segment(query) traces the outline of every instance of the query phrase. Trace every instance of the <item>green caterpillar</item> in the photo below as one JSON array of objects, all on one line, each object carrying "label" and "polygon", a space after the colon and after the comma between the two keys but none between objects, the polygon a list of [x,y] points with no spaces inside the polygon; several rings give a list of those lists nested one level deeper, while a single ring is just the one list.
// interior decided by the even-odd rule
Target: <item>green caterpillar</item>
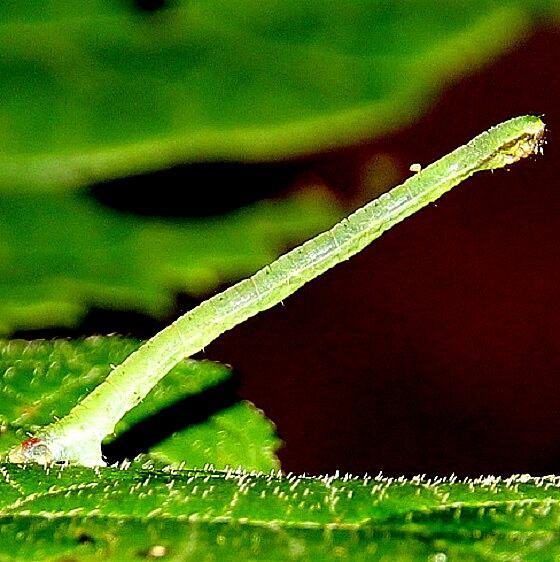
[{"label": "green caterpillar", "polygon": [[501,168],[542,150],[545,126],[539,117],[523,116],[499,124],[424,169],[387,193],[356,211],[330,229],[284,255],[255,274],[202,303],[157,334],[113,370],[107,378],[75,407],[66,417],[48,426],[10,452],[9,459],[14,462],[38,462],[69,461],[88,466],[102,465],[101,442],[127,411],[139,404],[146,395],[179,361],[200,351],[221,334],[254,315],[279,303],[309,281],[357,253],[387,230],[433,201],[476,172]]}]

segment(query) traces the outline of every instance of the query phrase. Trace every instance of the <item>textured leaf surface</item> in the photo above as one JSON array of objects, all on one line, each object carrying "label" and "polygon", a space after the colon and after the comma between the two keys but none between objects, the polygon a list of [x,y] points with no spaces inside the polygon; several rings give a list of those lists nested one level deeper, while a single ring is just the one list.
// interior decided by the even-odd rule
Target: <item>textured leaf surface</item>
[{"label": "textured leaf surface", "polygon": [[182,162],[209,159],[267,159],[344,144],[377,134],[413,117],[444,81],[474,67],[514,44],[530,25],[534,8],[544,6],[544,2],[477,0],[415,2],[413,10],[407,0],[388,2],[376,0],[309,1],[239,0],[175,0],[166,9],[150,14],[135,13],[132,2],[50,0],[49,4],[35,0],[26,2],[10,2],[2,8],[0,35],[3,51],[0,66],[0,185],[6,189],[67,188]]},{"label": "textured leaf surface", "polygon": [[[92,337],[77,341],[60,340],[27,342],[23,340],[0,341],[0,422],[2,429],[0,437],[0,451],[4,451],[26,438],[26,434],[67,414],[72,407],[106,377],[111,369],[139,346],[138,341],[116,337]],[[170,463],[182,463],[192,467],[202,467],[209,463],[221,468],[227,466],[242,466],[249,469],[270,470],[277,467],[275,451],[279,444],[272,423],[265,419],[260,411],[247,402],[239,402],[177,433],[156,446],[157,459]],[[150,393],[142,403],[127,414],[117,426],[116,435],[107,438],[107,443],[158,412],[206,389],[215,387],[231,376],[230,368],[208,361],[185,360],[171,371]]]},{"label": "textured leaf surface", "polygon": [[171,308],[175,292],[182,291],[194,295],[207,293],[219,285],[244,277],[273,260],[284,248],[331,226],[339,216],[338,206],[324,191],[309,190],[283,200],[261,202],[225,216],[189,220],[183,219],[167,220],[125,215],[100,206],[93,199],[39,194],[24,196],[3,194],[0,200],[0,334],[22,329],[72,325],[92,305],[123,310],[135,310],[161,316]]},{"label": "textured leaf surface", "polygon": [[101,469],[94,472],[90,469],[3,465],[0,471],[0,552],[3,560],[51,560],[70,555],[73,560],[136,560],[158,558],[173,560],[399,560],[407,561],[474,560],[555,560],[560,553],[558,534],[560,526],[560,479],[553,477],[531,479],[527,476],[459,481],[453,478],[437,480],[333,477],[315,478],[235,472],[207,472]]}]

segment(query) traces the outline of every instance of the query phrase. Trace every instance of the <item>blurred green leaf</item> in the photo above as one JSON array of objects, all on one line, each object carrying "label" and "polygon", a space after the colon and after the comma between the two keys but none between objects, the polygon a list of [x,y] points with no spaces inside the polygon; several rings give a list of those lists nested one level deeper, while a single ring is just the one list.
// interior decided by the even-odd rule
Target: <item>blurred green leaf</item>
[{"label": "blurred green leaf", "polygon": [[245,561],[250,560],[396,560],[404,562],[477,561],[555,561],[560,554],[559,478],[555,477],[532,478],[521,476],[505,479],[489,477],[473,480],[417,478],[413,479],[330,477],[315,478],[286,475],[261,475],[242,472],[213,472],[100,469],[2,465],[0,469],[0,557],[4,560],[89,560],[128,561],[145,559]]},{"label": "blurred green leaf", "polygon": [[167,8],[148,14],[133,10],[133,1],[30,0],[4,3],[0,17],[0,100],[0,186],[5,189],[61,189],[169,166],[177,163],[216,159],[265,160],[351,143],[392,129],[416,116],[445,82],[484,63],[511,46],[531,27],[535,14],[546,8],[547,1],[496,0],[414,1],[350,0],[301,2],[297,0],[178,0],[170,1]]},{"label": "blurred green leaf", "polygon": [[296,194],[284,200],[260,202],[225,216],[196,219],[160,219],[122,214],[99,205],[92,199],[51,194],[3,195],[0,199],[0,333],[9,333],[16,330],[73,324],[92,306],[144,312],[160,317],[170,312],[177,291],[196,296],[207,294],[219,286],[246,276],[275,259],[282,250],[332,225],[340,216],[339,206],[324,191],[314,190]]},{"label": "blurred green leaf", "polygon": [[[22,340],[0,341],[0,370],[2,374],[0,390],[0,452],[6,452],[9,448],[25,439],[28,433],[63,416],[107,376],[113,365],[118,364],[140,345],[139,341],[112,336],[106,337],[92,337],[81,340],[39,340],[30,342]],[[182,463],[190,467],[202,467],[210,463],[219,468],[230,466],[267,471],[279,467],[275,452],[279,445],[273,424],[264,418],[263,413],[247,402],[239,402],[175,434],[155,447],[157,460],[172,463]],[[125,415],[116,428],[116,433],[105,440],[109,443],[135,425],[186,398],[223,383],[231,376],[231,370],[225,366],[208,361],[185,360],[174,368],[148,395],[142,403]]]}]

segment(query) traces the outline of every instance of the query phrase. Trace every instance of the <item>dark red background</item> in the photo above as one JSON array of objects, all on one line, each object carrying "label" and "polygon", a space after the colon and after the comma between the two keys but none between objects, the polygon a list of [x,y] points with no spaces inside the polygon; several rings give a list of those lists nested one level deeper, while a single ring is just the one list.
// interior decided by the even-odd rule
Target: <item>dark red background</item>
[{"label": "dark red background", "polygon": [[419,123],[375,144],[324,156],[312,164],[332,184],[351,178],[358,160],[379,150],[397,156],[402,163],[430,162],[489,126],[518,114],[542,114],[550,130],[544,157],[521,163],[507,172],[481,174],[392,231],[360,255],[307,286],[280,306],[251,320],[227,334],[205,351],[205,356],[235,365],[242,377],[241,394],[258,404],[276,423],[285,444],[280,454],[284,470],[313,473],[340,471],[398,474],[463,474],[531,472],[536,474],[560,471],[560,199],[557,136],[560,118],[559,30],[541,29],[488,67],[451,86]]}]

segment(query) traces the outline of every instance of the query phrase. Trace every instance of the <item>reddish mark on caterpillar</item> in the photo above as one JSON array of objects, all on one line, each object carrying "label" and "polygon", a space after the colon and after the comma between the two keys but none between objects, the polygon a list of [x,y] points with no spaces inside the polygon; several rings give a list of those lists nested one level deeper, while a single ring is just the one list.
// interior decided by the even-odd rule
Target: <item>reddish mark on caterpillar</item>
[{"label": "reddish mark on caterpillar", "polygon": [[43,441],[42,439],[35,437],[31,437],[21,442],[21,447],[24,449],[29,449],[37,445]]}]

